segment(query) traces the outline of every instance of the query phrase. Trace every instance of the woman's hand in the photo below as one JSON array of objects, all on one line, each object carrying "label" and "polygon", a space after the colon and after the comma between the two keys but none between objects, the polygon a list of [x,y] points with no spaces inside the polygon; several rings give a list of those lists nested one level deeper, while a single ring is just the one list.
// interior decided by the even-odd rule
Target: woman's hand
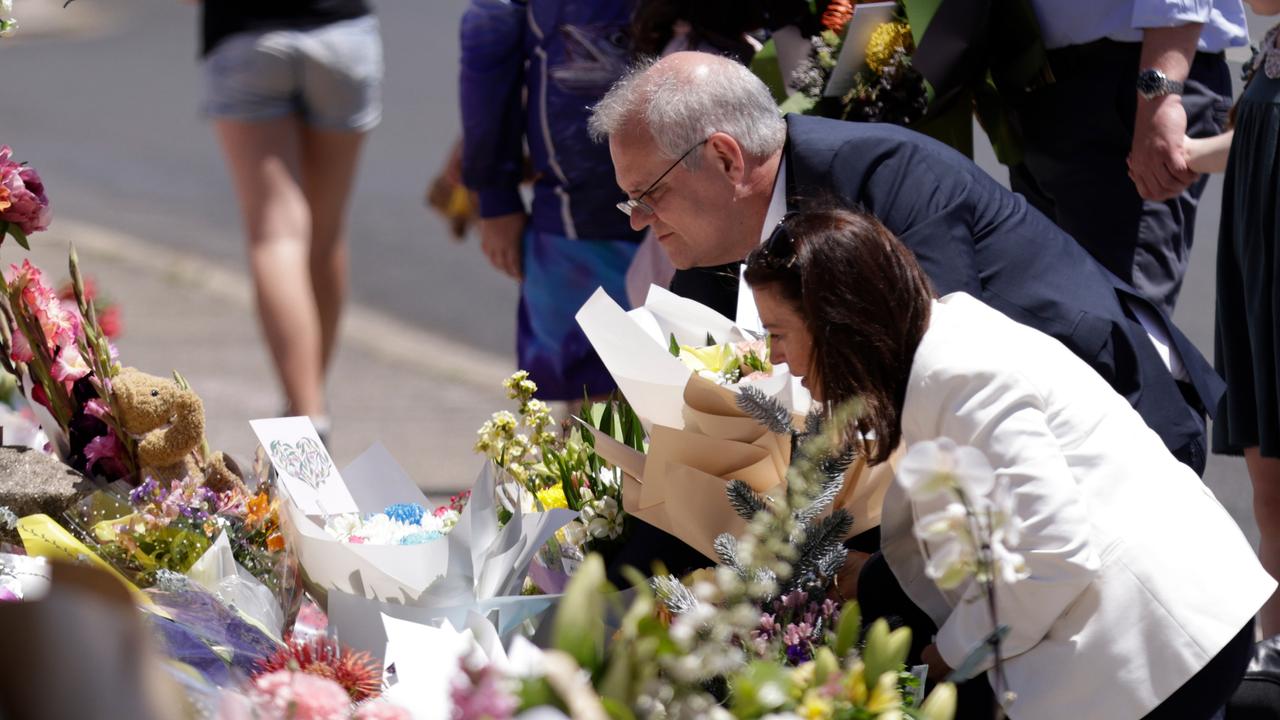
[{"label": "woman's hand", "polygon": [[928,665],[928,680],[935,682],[939,682],[943,680],[951,673],[952,669],[942,658],[937,648],[936,644],[930,644],[923,649],[921,653],[921,661]]}]

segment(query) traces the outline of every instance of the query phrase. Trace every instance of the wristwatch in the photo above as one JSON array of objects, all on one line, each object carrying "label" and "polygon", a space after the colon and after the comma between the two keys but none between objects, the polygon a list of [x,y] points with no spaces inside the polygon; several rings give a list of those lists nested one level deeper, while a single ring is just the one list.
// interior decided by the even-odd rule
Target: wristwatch
[{"label": "wristwatch", "polygon": [[1161,71],[1157,69],[1146,69],[1139,73],[1136,84],[1138,92],[1144,99],[1149,100],[1171,94],[1182,94],[1184,89],[1184,82],[1171,80]]}]

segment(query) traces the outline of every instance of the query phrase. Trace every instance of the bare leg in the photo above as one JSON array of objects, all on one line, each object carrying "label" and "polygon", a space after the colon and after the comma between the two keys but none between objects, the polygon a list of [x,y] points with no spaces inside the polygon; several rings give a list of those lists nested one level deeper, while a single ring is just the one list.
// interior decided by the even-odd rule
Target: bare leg
[{"label": "bare leg", "polygon": [[[1260,533],[1259,558],[1265,569],[1274,577],[1280,577],[1280,459],[1260,456],[1258,447],[1245,448],[1244,454],[1253,488],[1253,505],[1255,517]],[[1259,618],[1264,638],[1280,633],[1280,594],[1275,594],[1260,611]]]},{"label": "bare leg", "polygon": [[320,416],[324,411],[320,321],[314,300],[309,269],[309,254],[311,223],[304,194],[299,182],[301,122],[295,117],[254,122],[220,119],[214,123],[238,195],[246,233],[260,321],[292,413]]},{"label": "bare leg", "polygon": [[364,133],[307,128],[303,131],[301,157],[303,188],[310,211],[311,235],[309,269],[315,307],[318,311],[321,336],[321,373],[325,373],[329,367],[335,347],[342,308],[347,294],[348,253],[345,238],[346,213]]}]

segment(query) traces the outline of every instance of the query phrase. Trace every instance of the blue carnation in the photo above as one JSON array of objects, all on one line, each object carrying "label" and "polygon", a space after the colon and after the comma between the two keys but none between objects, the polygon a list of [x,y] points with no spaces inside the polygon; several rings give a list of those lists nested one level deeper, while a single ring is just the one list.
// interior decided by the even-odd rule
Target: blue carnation
[{"label": "blue carnation", "polygon": [[424,531],[411,534],[404,537],[400,540],[400,545],[413,545],[424,544],[439,539],[444,536],[440,533],[435,531]]},{"label": "blue carnation", "polygon": [[398,503],[388,506],[383,512],[391,519],[404,524],[413,525],[420,525],[426,509],[422,506],[414,503]]}]

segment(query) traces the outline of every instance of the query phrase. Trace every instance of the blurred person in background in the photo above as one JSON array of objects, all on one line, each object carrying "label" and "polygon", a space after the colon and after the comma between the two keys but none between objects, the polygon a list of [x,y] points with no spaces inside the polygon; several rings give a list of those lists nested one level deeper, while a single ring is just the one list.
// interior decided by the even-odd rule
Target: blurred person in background
[{"label": "blurred person in background", "polygon": [[244,0],[216,0],[202,4],[202,44],[206,114],[211,117],[239,198],[260,319],[287,400],[286,414],[311,416],[323,438],[329,429],[325,398],[325,375],[333,355],[341,311],[347,290],[347,251],[344,235],[348,204],[363,138],[381,119],[382,48],[379,27],[367,0],[277,0],[267,3]]},{"label": "blurred person in background", "polygon": [[1231,80],[1224,50],[1248,43],[1242,0],[1032,0],[1055,81],[1021,95],[1011,109],[1024,141],[1024,161],[1010,169],[1011,187],[1078,241],[1107,269],[1136,288],[1146,299],[1172,316],[1189,260],[1198,202],[1208,180],[1187,167],[1183,136],[1204,137],[1222,133],[1231,96]]},{"label": "blurred person in background", "polygon": [[[612,181],[613,172],[607,148],[592,141],[587,131],[588,110],[623,72],[631,49],[627,31],[635,5],[631,0],[471,0],[462,18],[460,92],[463,134],[462,179],[478,196],[480,246],[493,267],[520,283],[516,360],[538,385],[541,400],[572,401],[606,394],[615,388],[613,381],[578,326],[573,315],[599,286],[621,304],[627,305],[624,278],[641,236],[615,208],[625,197]],[[533,172],[532,206],[527,208],[519,187],[525,176],[526,143]]]}]

